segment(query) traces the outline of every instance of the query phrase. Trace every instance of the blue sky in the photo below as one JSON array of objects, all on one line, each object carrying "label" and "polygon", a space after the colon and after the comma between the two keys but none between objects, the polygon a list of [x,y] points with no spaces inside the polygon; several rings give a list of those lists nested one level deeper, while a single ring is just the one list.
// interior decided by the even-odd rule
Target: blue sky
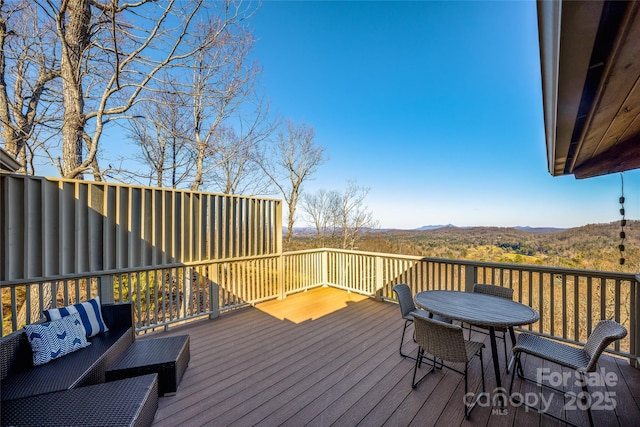
[{"label": "blue sky", "polygon": [[[253,56],[264,70],[261,82],[274,114],[315,127],[317,144],[325,146],[329,159],[305,186],[305,191],[343,190],[349,179],[371,189],[365,203],[383,228],[412,228],[435,224],[453,224],[459,226],[543,226],[568,227],[619,220],[620,174],[581,180],[570,177],[552,177],[547,170],[542,112],[535,3],[531,1],[378,2],[368,1],[283,2],[265,0],[250,24],[256,39]],[[633,171],[624,174],[627,218],[637,219],[640,173]]]}]

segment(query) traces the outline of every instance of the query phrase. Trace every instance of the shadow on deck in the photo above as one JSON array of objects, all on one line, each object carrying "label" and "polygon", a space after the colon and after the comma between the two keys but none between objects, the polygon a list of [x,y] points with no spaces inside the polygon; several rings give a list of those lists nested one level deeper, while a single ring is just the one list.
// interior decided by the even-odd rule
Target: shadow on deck
[{"label": "shadow on deck", "polygon": [[[403,322],[397,305],[374,300],[331,288],[320,288],[291,296],[281,301],[272,301],[224,315],[214,320],[199,321],[163,332],[140,335],[138,339],[183,334],[191,335],[191,361],[176,395],[160,398],[154,425],[269,426],[357,426],[490,426],[565,425],[548,417],[513,406],[501,413],[490,406],[475,408],[469,420],[465,420],[462,406],[464,387],[462,376],[445,369],[431,374],[414,391],[411,387],[413,360],[402,358],[397,351]],[[615,385],[589,388],[595,398],[610,393],[616,409],[593,410],[596,426],[636,426],[640,417],[640,371],[629,366],[626,360],[603,355],[599,367],[615,375]],[[484,363],[487,391],[493,391],[495,384],[488,337],[477,333],[472,339],[485,340]],[[478,359],[470,364],[470,390],[479,391],[480,376]],[[573,402],[554,395],[550,411],[557,415]],[[572,423],[588,425],[587,416],[580,410],[565,410]],[[540,394],[535,385],[516,382],[517,390],[532,398]],[[543,366],[533,358],[525,361],[525,366],[535,377],[535,369]],[[417,352],[408,332],[405,349]],[[511,376],[503,373],[502,382],[508,386]],[[546,364],[552,372],[560,372],[560,367]],[[545,398],[549,399],[549,391],[544,391]]]}]

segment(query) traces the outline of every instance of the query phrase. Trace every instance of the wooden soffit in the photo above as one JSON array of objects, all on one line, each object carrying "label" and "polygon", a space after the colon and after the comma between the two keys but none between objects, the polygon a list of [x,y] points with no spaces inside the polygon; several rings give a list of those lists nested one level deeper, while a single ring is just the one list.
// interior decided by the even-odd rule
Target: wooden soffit
[{"label": "wooden soffit", "polygon": [[537,2],[545,129],[549,172],[554,176],[573,174],[576,178],[585,178],[640,168],[640,2],[598,1],[545,1]]}]

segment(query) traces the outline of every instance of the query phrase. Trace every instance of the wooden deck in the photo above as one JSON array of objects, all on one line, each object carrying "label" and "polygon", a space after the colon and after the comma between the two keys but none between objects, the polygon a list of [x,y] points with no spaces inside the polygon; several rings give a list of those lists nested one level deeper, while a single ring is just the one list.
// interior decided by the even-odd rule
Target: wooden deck
[{"label": "wooden deck", "polygon": [[[492,413],[492,407],[476,407],[468,421],[464,419],[462,403],[464,391],[462,376],[447,369],[430,374],[414,391],[411,387],[413,361],[398,355],[398,346],[403,322],[397,305],[377,301],[331,288],[319,288],[313,290],[226,314],[217,319],[195,322],[166,331],[141,335],[138,339],[189,333],[191,340],[191,360],[176,395],[160,398],[154,426],[255,426],[357,426],[488,426],[565,425],[549,417],[509,406],[505,414]],[[637,426],[640,419],[640,371],[630,367],[626,360],[606,356],[601,359],[600,367],[615,377],[615,385],[589,388],[591,392],[615,392],[616,409],[593,411],[596,426]],[[496,389],[488,337],[479,333],[472,338],[486,341],[484,366],[488,392]],[[479,361],[475,358],[471,365],[470,390],[479,391],[480,378]],[[536,396],[539,390],[533,384],[516,382],[517,389],[526,396]],[[586,415],[581,411],[566,411],[571,421],[579,425],[588,425]],[[565,404],[561,397],[555,395],[550,412],[559,414]],[[541,363],[532,358],[525,361],[525,368],[534,374]],[[406,342],[406,350],[416,350],[409,333]],[[503,374],[502,380],[507,389],[511,376]],[[559,367],[546,364],[552,372],[560,372]]]}]

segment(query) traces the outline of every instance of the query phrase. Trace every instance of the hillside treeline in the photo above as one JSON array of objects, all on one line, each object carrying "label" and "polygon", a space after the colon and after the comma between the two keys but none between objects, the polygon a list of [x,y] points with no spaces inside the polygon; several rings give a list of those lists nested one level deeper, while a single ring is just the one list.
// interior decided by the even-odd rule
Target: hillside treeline
[{"label": "hillside treeline", "polygon": [[[362,251],[387,253],[442,258],[519,264],[540,265],[568,268],[635,273],[640,270],[640,221],[628,221],[624,227],[625,237],[624,242],[620,237],[621,228],[620,221],[606,224],[592,224],[560,231],[524,231],[513,228],[491,227],[473,227],[469,228],[449,227],[430,230],[381,230],[371,231],[361,236],[356,249]],[[297,233],[287,250],[296,250],[316,248],[318,242],[314,235]],[[619,247],[620,243],[624,245],[624,265],[620,264],[621,253]],[[326,247],[340,247],[337,243],[330,242]]]}]

